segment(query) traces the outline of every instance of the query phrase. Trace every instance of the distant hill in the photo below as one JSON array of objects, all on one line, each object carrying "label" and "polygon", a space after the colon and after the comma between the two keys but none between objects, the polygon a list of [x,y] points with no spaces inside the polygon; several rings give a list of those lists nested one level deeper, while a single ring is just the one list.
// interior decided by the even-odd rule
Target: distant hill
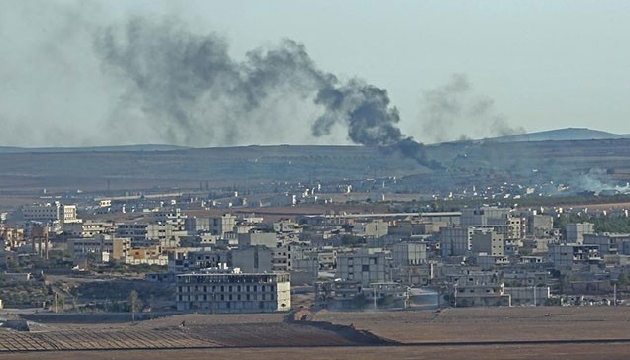
[{"label": "distant hill", "polygon": [[561,129],[534,133],[515,135],[511,135],[485,139],[483,141],[498,142],[512,142],[535,141],[545,141],[554,140],[558,141],[569,140],[582,140],[605,139],[609,139],[628,138],[628,135],[621,135],[584,128],[567,128],[565,129]]},{"label": "distant hill", "polygon": [[62,152],[66,153],[87,152],[121,152],[164,151],[183,150],[188,149],[188,147],[172,145],[158,144],[141,144],[137,145],[102,146],[86,147],[36,147],[32,148],[24,147],[8,147],[0,146],[0,153],[6,154],[9,153],[58,153]]}]

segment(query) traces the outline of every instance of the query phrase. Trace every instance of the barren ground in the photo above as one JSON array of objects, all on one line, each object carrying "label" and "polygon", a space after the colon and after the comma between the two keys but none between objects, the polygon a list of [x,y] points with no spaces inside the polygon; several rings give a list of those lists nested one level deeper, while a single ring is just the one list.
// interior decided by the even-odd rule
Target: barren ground
[{"label": "barren ground", "polygon": [[[130,324],[63,324],[47,324],[32,329],[37,332],[19,333],[4,330],[0,332],[0,343],[4,345],[16,341],[15,336],[28,343],[29,336],[65,337],[69,350],[26,352],[0,351],[2,359],[35,359],[39,360],[76,359],[144,359],[149,356],[154,360],[177,358],[181,360],[229,356],[240,359],[280,358],[285,359],[467,359],[518,359],[535,358],[540,359],[566,357],[573,359],[630,359],[630,307],[587,307],[575,308],[541,307],[536,308],[497,308],[449,309],[438,312],[331,313],[323,311],[314,315],[312,320],[353,326],[356,331],[348,327],[330,327],[312,326],[302,322],[288,324],[281,315],[188,315],[167,317]],[[394,341],[374,346],[369,337],[363,337],[363,330]],[[131,349],[137,344],[147,343],[148,350]],[[102,347],[111,340],[114,344],[111,350]],[[163,349],[171,344],[181,349]],[[196,346],[204,349],[191,349],[186,346]],[[94,350],[85,351],[90,346],[95,346]],[[180,326],[185,320],[185,330]],[[130,345],[129,350],[119,350]]]}]

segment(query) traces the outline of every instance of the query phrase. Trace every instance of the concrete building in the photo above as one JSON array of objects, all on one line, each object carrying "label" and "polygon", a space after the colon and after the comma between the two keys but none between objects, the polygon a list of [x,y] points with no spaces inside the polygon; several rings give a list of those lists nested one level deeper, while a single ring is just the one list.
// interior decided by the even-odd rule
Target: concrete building
[{"label": "concrete building", "polygon": [[244,247],[251,246],[262,245],[266,246],[270,248],[275,248],[278,242],[277,237],[275,232],[266,232],[254,230],[250,230],[250,231],[246,233],[238,234],[238,243],[239,247]]},{"label": "concrete building", "polygon": [[178,207],[174,209],[163,209],[159,211],[154,214],[154,220],[156,223],[169,225],[171,229],[176,230],[184,230],[184,225],[186,217]]},{"label": "concrete building", "polygon": [[353,281],[357,281],[365,287],[369,287],[370,283],[381,282],[386,282],[391,280],[390,261],[387,254],[381,249],[371,248],[362,248],[353,252],[337,254],[337,262],[336,277],[344,280]]},{"label": "concrete building", "polygon": [[510,264],[509,258],[507,256],[495,255],[475,255],[474,258],[474,264],[480,267],[483,271],[493,270],[497,268],[506,266]]},{"label": "concrete building", "polygon": [[81,220],[77,218],[77,214],[76,205],[64,205],[59,202],[54,203],[36,204],[22,207],[22,214],[24,221],[29,221],[40,222],[46,224],[58,222],[63,225],[64,224],[81,222]]},{"label": "concrete building", "polygon": [[393,265],[397,267],[404,266],[420,265],[426,263],[427,259],[427,244],[423,242],[402,242],[393,245],[391,248],[392,252]]},{"label": "concrete building", "polygon": [[483,254],[495,256],[504,256],[504,235],[493,230],[489,229],[475,229],[471,237],[471,252],[474,254]]},{"label": "concrete building", "polygon": [[192,234],[209,232],[211,234],[220,236],[224,238],[227,233],[233,233],[237,222],[237,218],[231,214],[225,214],[219,217],[200,218],[194,217],[185,219],[185,229]]},{"label": "concrete building", "polygon": [[526,235],[533,236],[537,238],[553,236],[549,233],[553,230],[553,216],[549,215],[531,215],[527,217]]},{"label": "concrete building", "polygon": [[227,250],[221,250],[206,248],[197,248],[193,249],[170,249],[167,251],[168,261],[168,272],[178,273],[195,272],[203,269],[220,267],[224,264],[230,264],[231,260],[230,252]]},{"label": "concrete building", "polygon": [[496,272],[458,269],[457,272],[445,275],[445,279],[449,285],[448,290],[451,303],[454,307],[489,306],[510,306],[509,296],[504,293],[504,284]]},{"label": "concrete building", "polygon": [[355,223],[352,229],[352,235],[360,236],[372,239],[377,239],[383,236],[388,234],[388,223],[381,220],[375,220],[370,222],[360,223]]},{"label": "concrete building", "polygon": [[89,254],[95,254],[101,261],[106,262],[114,260],[123,260],[128,256],[131,249],[131,238],[121,238],[111,234],[98,234],[90,238],[71,238],[66,241],[66,249],[74,259],[79,259],[84,258]]},{"label": "concrete building", "polygon": [[511,209],[507,208],[487,207],[481,207],[483,208],[463,209],[461,213],[461,227],[471,227],[504,226],[506,219],[510,217]]},{"label": "concrete building", "polygon": [[547,301],[551,296],[551,288],[547,286],[533,286],[529,287],[504,287],[504,293],[510,296],[511,305],[514,306],[523,305],[540,306],[544,306]]},{"label": "concrete building", "polygon": [[143,264],[156,265],[162,265],[160,266],[168,265],[168,256],[162,252],[162,248],[158,245],[148,247],[140,248],[133,248],[128,251],[128,254],[125,258],[125,263],[135,265]]},{"label": "concrete building", "polygon": [[116,236],[121,237],[125,237],[129,238],[133,241],[141,241],[147,239],[147,224],[138,224],[136,223],[132,224],[128,224],[122,223],[116,225]]},{"label": "concrete building", "polygon": [[474,233],[475,227],[469,226],[467,227],[445,227],[440,229],[440,251],[442,256],[468,256],[472,247],[471,239]]},{"label": "concrete building", "polygon": [[114,227],[113,223],[109,222],[86,221],[81,223],[72,223],[64,224],[62,227],[63,232],[68,235],[74,237],[91,237],[97,234],[105,233],[109,233],[113,231]]},{"label": "concrete building", "polygon": [[599,246],[599,249],[598,249],[600,256],[611,255],[623,254],[624,249],[623,244],[625,242],[630,242],[630,234],[604,233],[598,233],[592,234],[584,233],[583,236],[583,244],[594,244]]},{"label": "concrete building", "polygon": [[286,273],[242,273],[238,268],[232,269],[218,269],[210,270],[199,273],[182,274],[177,276],[176,295],[176,304],[178,311],[193,311],[215,313],[254,313],[285,312],[291,310],[290,283],[290,275]]},{"label": "concrete building", "polygon": [[569,243],[582,244],[583,240],[584,234],[590,234],[594,233],[594,224],[584,222],[586,223],[567,224],[566,229],[566,242]]},{"label": "concrete building", "polygon": [[573,243],[567,243],[563,244],[549,244],[549,259],[553,264],[555,269],[570,269],[573,265],[580,264],[586,265],[591,264],[597,264],[602,260],[599,253],[599,246],[594,244],[589,245]]},{"label": "concrete building", "polygon": [[261,199],[259,202],[259,207],[274,207],[295,206],[297,203],[297,196],[293,194],[286,193],[284,194],[280,194]]},{"label": "concrete building", "polygon": [[273,270],[274,252],[271,248],[264,246],[250,246],[242,248],[231,250],[231,263],[233,267],[238,268],[247,273],[256,273],[269,272]]},{"label": "concrete building", "polygon": [[519,240],[525,237],[526,229],[526,223],[525,219],[520,218],[511,216],[508,216],[505,220],[505,227],[503,230],[504,239]]}]

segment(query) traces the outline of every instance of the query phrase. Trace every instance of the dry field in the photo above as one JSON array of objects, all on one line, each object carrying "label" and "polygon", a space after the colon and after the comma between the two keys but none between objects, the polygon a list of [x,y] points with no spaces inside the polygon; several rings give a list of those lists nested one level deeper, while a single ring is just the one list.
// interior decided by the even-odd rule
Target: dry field
[{"label": "dry field", "polygon": [[342,324],[353,324],[356,328],[368,330],[379,336],[407,343],[493,341],[529,341],[607,339],[630,339],[630,307],[506,307],[498,308],[447,309],[440,312],[425,311],[419,312],[394,312],[374,314],[368,313],[342,313],[320,312],[314,316],[314,320],[331,321]]},{"label": "dry field", "polygon": [[[630,359],[630,307],[588,307],[576,308],[541,307],[537,308],[501,308],[451,309],[435,312],[334,313],[322,311],[313,316],[313,322],[287,323],[282,315],[190,315],[167,317],[129,324],[95,324],[65,325],[47,324],[34,328],[32,333],[0,331],[0,358],[5,359],[128,359],[144,359],[149,356],[154,360],[177,358],[181,360],[229,356],[241,359],[281,358],[286,359],[454,359],[541,359],[565,357],[573,359]],[[7,344],[22,344],[22,349],[7,349]],[[369,333],[392,340],[388,342],[380,342]],[[50,350],[46,351],[24,351],[29,349]],[[327,322],[338,324],[351,326],[336,326]]]}]

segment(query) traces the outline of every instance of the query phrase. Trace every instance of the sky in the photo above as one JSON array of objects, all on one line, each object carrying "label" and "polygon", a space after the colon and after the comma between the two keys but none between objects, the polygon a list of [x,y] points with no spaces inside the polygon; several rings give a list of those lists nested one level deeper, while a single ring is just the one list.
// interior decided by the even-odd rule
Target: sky
[{"label": "sky", "polygon": [[625,45],[630,29],[630,1],[371,1],[367,0],[327,1],[270,0],[262,1],[166,1],[116,0],[102,1],[0,0],[0,146],[85,146],[160,143],[203,147],[260,144],[352,144],[381,145],[409,137],[424,143],[581,127],[621,134],[630,134],[630,48]]}]

